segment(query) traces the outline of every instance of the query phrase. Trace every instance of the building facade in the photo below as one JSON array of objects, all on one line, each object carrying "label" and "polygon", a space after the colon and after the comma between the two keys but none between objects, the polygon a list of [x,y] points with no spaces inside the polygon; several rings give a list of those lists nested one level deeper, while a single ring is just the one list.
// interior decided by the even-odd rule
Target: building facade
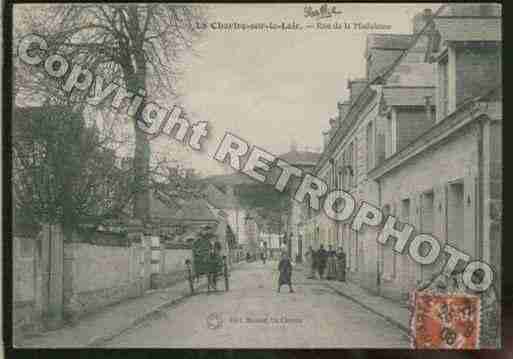
[{"label": "building facade", "polygon": [[[285,225],[284,241],[290,258],[299,263],[303,261],[304,256],[307,252],[310,242],[307,238],[307,227],[308,209],[301,203],[297,202],[294,198],[293,193],[291,193],[288,200],[288,210],[284,219]],[[298,150],[294,144],[290,151],[278,157],[282,160],[306,173],[312,173],[320,156],[319,153],[306,150]],[[289,190],[295,186],[290,185]],[[292,182],[296,181],[298,179],[293,179]]]},{"label": "building facade", "polygon": [[[324,151],[315,169],[315,174],[329,185],[330,190],[341,189],[348,191],[358,202],[365,201],[414,226],[417,232],[432,233],[442,244],[449,243],[468,254],[471,259],[481,259],[491,264],[500,283],[500,260],[502,193],[501,29],[500,6],[496,4],[452,4],[443,6],[435,13],[426,10],[413,18],[413,35],[369,34],[366,51],[367,77],[349,82],[350,97],[338,105],[339,115],[335,126],[330,126]],[[421,282],[428,280],[441,270],[441,262],[422,268],[411,261],[408,255],[396,254],[392,249],[393,239],[385,247],[376,241],[379,228],[365,227],[358,233],[349,228],[350,220],[338,224],[319,212],[308,215],[307,237],[315,247],[321,244],[342,247],[346,253],[348,278],[372,292],[404,302],[410,291]]]}]

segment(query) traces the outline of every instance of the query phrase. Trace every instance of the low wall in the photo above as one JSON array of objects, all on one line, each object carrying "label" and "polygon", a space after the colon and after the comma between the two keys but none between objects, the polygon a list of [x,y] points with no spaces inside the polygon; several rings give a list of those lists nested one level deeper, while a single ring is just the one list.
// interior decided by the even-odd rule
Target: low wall
[{"label": "low wall", "polygon": [[165,288],[188,279],[188,274],[187,270],[179,270],[181,271],[176,271],[168,273],[156,273],[152,274],[151,279],[151,289]]},{"label": "low wall", "polygon": [[75,319],[83,315],[97,310],[105,306],[142,295],[149,286],[150,268],[150,249],[141,244],[132,243],[128,245],[101,245],[85,243],[66,243],[64,247],[65,256],[64,279],[64,311],[67,319]]},{"label": "low wall", "polygon": [[169,273],[177,271],[182,271],[186,268],[185,261],[188,259],[192,259],[192,249],[175,249],[169,248],[167,249],[163,249],[161,254],[162,268],[163,273]]},{"label": "low wall", "polygon": [[159,267],[160,271],[157,273],[152,273],[151,278],[151,288],[155,289],[168,287],[185,280],[188,278],[188,273],[185,261],[188,259],[192,259],[192,251],[190,248],[180,247],[174,248],[170,246],[163,246],[164,248],[160,250],[160,260]]},{"label": "low wall", "polygon": [[40,329],[42,324],[41,321],[42,314],[41,305],[41,293],[39,289],[41,280],[41,272],[39,268],[39,253],[38,242],[33,237],[20,237],[14,236],[13,241],[13,312],[13,327],[15,337],[23,333],[36,331]]}]

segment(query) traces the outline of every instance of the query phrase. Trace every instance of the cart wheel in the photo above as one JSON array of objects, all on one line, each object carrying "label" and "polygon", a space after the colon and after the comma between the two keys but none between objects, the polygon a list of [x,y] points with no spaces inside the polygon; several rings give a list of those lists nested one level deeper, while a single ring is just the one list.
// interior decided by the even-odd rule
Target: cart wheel
[{"label": "cart wheel", "polygon": [[225,283],[225,291],[229,291],[229,279],[227,265],[226,260],[226,256],[224,256],[223,259],[224,259],[223,272]]},{"label": "cart wheel", "polygon": [[191,294],[194,294],[194,280],[192,272],[190,260],[188,259],[187,258],[186,263],[188,271],[188,279],[190,287],[190,290]]},{"label": "cart wheel", "polygon": [[192,278],[193,277],[189,278],[190,290],[191,294],[194,294],[194,282]]},{"label": "cart wheel", "polygon": [[229,291],[229,280],[227,275],[225,273],[225,291]]}]

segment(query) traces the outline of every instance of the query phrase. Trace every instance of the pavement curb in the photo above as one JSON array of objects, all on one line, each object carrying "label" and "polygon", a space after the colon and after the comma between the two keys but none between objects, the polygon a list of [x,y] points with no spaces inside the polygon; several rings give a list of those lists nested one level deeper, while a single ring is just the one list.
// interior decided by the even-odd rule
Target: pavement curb
[{"label": "pavement curb", "polygon": [[[197,292],[193,293],[187,293],[167,301],[156,306],[144,313],[140,316],[136,318],[128,324],[119,328],[113,332],[101,337],[93,338],[85,347],[97,347],[109,341],[122,334],[128,330],[138,325],[154,316],[164,309],[177,305],[184,301],[184,300],[193,296],[197,294]],[[206,283],[201,285],[196,288],[198,289],[203,289],[207,287]]]},{"label": "pavement curb", "polygon": [[[197,290],[203,289],[207,288],[207,284],[205,283],[195,288],[195,293],[185,293],[182,295],[157,305],[140,316],[136,318],[128,324],[123,326],[108,334],[103,336],[94,338],[87,343],[85,347],[98,347],[107,342],[122,334],[128,330],[136,326],[149,319],[163,310],[179,304],[185,300],[193,296],[198,294]],[[237,266],[230,271],[238,269]]]},{"label": "pavement curb", "polygon": [[362,307],[381,317],[391,324],[397,327],[408,334],[409,337],[410,333],[410,329],[408,325],[403,323],[388,315],[383,313],[364,303],[347,294],[343,292],[339,289],[333,286],[328,283],[324,283],[325,285],[338,294],[356,303]]}]

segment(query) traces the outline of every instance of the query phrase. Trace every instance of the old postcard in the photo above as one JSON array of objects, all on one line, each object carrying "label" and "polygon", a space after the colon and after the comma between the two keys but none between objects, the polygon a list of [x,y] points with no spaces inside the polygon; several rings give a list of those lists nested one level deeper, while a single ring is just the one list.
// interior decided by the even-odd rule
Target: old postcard
[{"label": "old postcard", "polygon": [[12,137],[12,324],[15,348],[374,348],[457,349],[500,348],[502,208],[502,20],[500,4],[289,3],[285,4],[35,3],[13,5],[11,121]]}]

